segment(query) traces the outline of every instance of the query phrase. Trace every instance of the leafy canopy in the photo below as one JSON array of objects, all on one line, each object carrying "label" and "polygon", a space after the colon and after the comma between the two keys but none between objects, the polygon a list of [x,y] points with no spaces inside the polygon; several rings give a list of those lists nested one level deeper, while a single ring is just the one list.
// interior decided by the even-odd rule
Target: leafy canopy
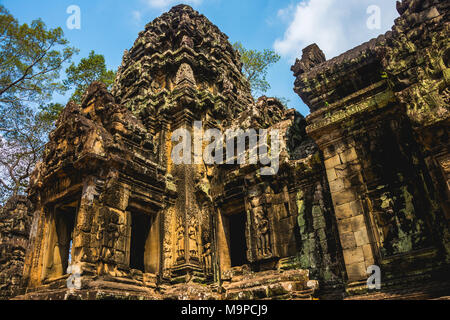
[{"label": "leafy canopy", "polygon": [[49,100],[55,91],[63,91],[63,85],[58,81],[62,65],[69,60],[78,50],[69,46],[61,28],[48,29],[42,19],[34,20],[31,25],[25,24],[20,25],[16,19],[10,14],[4,6],[0,5],[0,106],[15,104],[16,106],[25,103]]},{"label": "leafy canopy", "polygon": [[266,79],[269,67],[279,61],[281,57],[272,50],[266,49],[262,51],[251,50],[245,49],[240,42],[236,42],[233,46],[240,54],[243,65],[243,72],[249,81],[251,85],[251,87],[253,94],[259,94],[267,92],[270,88],[270,85]]},{"label": "leafy canopy", "polygon": [[68,79],[63,81],[67,89],[76,89],[71,99],[78,103],[80,103],[84,93],[92,82],[97,81],[103,82],[110,89],[114,82],[115,72],[107,69],[104,56],[91,51],[88,57],[81,59],[78,65],[72,64],[66,71]]},{"label": "leafy canopy", "polygon": [[42,154],[43,148],[47,140],[47,136],[61,107],[54,104],[47,104],[55,92],[64,92],[64,87],[60,79],[60,73],[64,64],[69,61],[78,50],[69,46],[61,28],[48,29],[42,20],[35,20],[30,24],[20,24],[8,11],[4,6],[0,5],[0,201],[5,200],[10,196],[24,193],[31,173]]},{"label": "leafy canopy", "polygon": [[59,103],[50,103],[48,104],[39,106],[39,110],[38,115],[40,119],[40,120],[44,121],[48,123],[53,123],[58,119],[59,115],[65,107],[65,106]]},{"label": "leafy canopy", "polygon": [[0,201],[6,201],[9,196],[21,194],[25,192],[31,174],[34,169],[36,164],[41,157],[48,133],[53,127],[54,120],[45,112],[38,112],[29,107],[23,106],[20,107],[14,106],[8,109],[0,108],[0,125],[5,129],[1,132],[0,139]]}]

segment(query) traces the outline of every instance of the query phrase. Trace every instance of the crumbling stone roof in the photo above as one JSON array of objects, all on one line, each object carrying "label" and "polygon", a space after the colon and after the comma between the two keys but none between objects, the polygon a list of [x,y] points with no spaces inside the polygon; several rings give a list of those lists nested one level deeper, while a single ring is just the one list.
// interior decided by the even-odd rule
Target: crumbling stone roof
[{"label": "crumbling stone roof", "polygon": [[239,55],[228,41],[228,37],[223,33],[203,15],[186,5],[179,5],[147,25],[141,33],[131,49],[125,52],[122,64],[118,72],[113,91],[119,102],[145,117],[158,115],[162,113],[173,114],[181,108],[177,93],[185,82],[199,91],[193,99],[197,98],[200,106],[214,105],[214,114],[217,118],[224,119],[235,116],[253,102],[248,81],[241,72],[242,66]]},{"label": "crumbling stone roof", "polygon": [[[295,77],[302,75],[308,78],[313,78],[326,71],[331,71],[339,67],[344,64],[352,64],[361,63],[361,60],[372,57],[376,54],[375,50],[378,45],[386,40],[386,37],[390,37],[390,32],[386,33],[386,34],[370,40],[329,60],[325,60],[325,56],[318,46],[314,44],[307,47],[303,50],[303,55],[301,59],[297,59],[291,69],[294,73]],[[318,63],[310,63],[311,59],[308,55],[313,50],[322,54],[324,59]]]},{"label": "crumbling stone roof", "polygon": [[405,0],[397,3],[397,9],[401,16],[396,20],[392,30],[327,61],[323,53],[316,44],[310,45],[304,49],[302,58],[297,60],[291,69],[296,77],[294,90],[310,108],[311,112],[323,109],[351,94],[369,87],[382,80],[387,70],[386,55],[387,48],[399,46],[397,42],[404,42],[408,38],[416,39],[419,35],[405,34],[405,30],[412,28],[417,28],[416,32],[421,33],[425,25],[431,23],[436,19],[445,21],[448,11],[448,2],[436,0],[421,1],[417,0]]}]

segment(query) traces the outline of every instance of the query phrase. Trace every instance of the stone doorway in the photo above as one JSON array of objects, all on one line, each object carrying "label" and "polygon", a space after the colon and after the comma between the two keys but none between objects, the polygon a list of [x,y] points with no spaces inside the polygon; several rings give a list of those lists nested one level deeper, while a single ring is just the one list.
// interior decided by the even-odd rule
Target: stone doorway
[{"label": "stone doorway", "polygon": [[[247,256],[248,251],[247,242],[247,213],[246,215],[244,204],[240,202],[235,202],[225,208],[218,216],[217,232],[218,258],[219,265],[222,275],[233,269],[233,268],[251,264]],[[226,210],[232,208],[236,210]]]},{"label": "stone doorway", "polygon": [[247,257],[246,227],[246,215],[243,213],[239,214],[235,214],[228,217],[229,227],[229,242],[231,267],[235,267],[244,265],[249,263]]},{"label": "stone doorway", "polygon": [[138,270],[144,273],[155,273],[158,271],[159,257],[159,230],[156,216],[139,210],[130,210],[131,226],[131,231],[129,255],[130,256],[129,265],[130,269]]},{"label": "stone doorway", "polygon": [[46,265],[44,279],[50,281],[54,279],[58,279],[66,275],[68,267],[72,259],[72,246],[78,208],[78,201],[70,204],[55,206],[52,210],[49,234],[47,243],[46,258]]}]

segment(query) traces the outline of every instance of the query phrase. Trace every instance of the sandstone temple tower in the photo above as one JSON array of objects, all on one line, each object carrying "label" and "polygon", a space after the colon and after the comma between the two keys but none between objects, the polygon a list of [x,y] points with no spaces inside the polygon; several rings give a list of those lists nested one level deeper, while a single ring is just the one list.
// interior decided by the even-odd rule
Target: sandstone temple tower
[{"label": "sandstone temple tower", "polygon": [[[328,61],[317,45],[308,46],[292,68],[295,78],[295,90],[312,111],[306,118],[294,110],[287,110],[277,99],[262,97],[254,102],[247,79],[242,75],[240,58],[223,33],[205,17],[186,5],[179,5],[147,25],[130,50],[126,51],[111,93],[100,83],[91,84],[80,105],[69,103],[60,116],[43,155],[31,179],[28,197],[13,199],[0,211],[0,299],[17,296],[21,299],[265,299],[357,298],[436,297],[449,294],[450,232],[450,180],[449,129],[450,81],[449,2],[433,0],[404,0],[397,5],[400,16],[390,32]],[[256,129],[278,130],[281,140],[278,171],[276,175],[261,175],[261,164],[181,164],[173,162],[173,133],[182,127],[194,136],[214,127],[222,131]],[[382,291],[367,290],[368,267],[375,265],[382,269]],[[205,144],[191,150],[192,158],[202,154]]]}]

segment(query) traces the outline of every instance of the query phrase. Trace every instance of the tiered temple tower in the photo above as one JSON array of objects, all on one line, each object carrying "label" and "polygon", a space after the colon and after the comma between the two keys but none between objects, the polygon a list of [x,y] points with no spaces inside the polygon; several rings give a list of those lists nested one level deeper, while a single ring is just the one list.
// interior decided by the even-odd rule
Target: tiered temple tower
[{"label": "tiered temple tower", "polygon": [[[19,243],[27,259],[14,257],[14,273],[23,267],[21,286],[8,280],[6,267],[0,269],[6,290],[3,296],[20,294],[27,299],[164,299],[251,299],[274,298],[292,299],[331,298],[392,298],[433,297],[448,294],[450,286],[447,275],[450,260],[449,187],[449,6],[446,2],[429,0],[403,0],[398,6],[400,15],[390,32],[329,61],[315,44],[307,47],[292,69],[296,78],[295,90],[312,111],[306,119],[294,110],[287,110],[277,99],[262,97],[254,102],[238,55],[220,30],[202,15],[185,5],[176,6],[146,26],[131,49],[126,52],[111,93],[100,82],[90,85],[80,105],[69,103],[60,116],[30,183],[28,200],[12,201],[0,211],[0,221],[9,221],[11,212],[20,212],[23,217],[34,217],[32,226],[24,224],[30,240],[24,241],[22,233],[15,234],[6,222],[0,225],[9,245],[0,245],[6,256],[13,257],[14,243]],[[191,142],[185,156],[194,160],[194,164],[176,162],[172,155],[176,145],[175,132],[184,128],[194,139],[213,127],[221,132],[256,129],[277,130],[280,138],[279,169],[274,175],[261,174],[262,163],[208,164],[200,157],[208,144]],[[367,268],[373,265],[380,266],[382,275],[382,291],[367,291]],[[252,153],[250,139],[245,153]],[[274,153],[269,140],[263,142]]]}]

